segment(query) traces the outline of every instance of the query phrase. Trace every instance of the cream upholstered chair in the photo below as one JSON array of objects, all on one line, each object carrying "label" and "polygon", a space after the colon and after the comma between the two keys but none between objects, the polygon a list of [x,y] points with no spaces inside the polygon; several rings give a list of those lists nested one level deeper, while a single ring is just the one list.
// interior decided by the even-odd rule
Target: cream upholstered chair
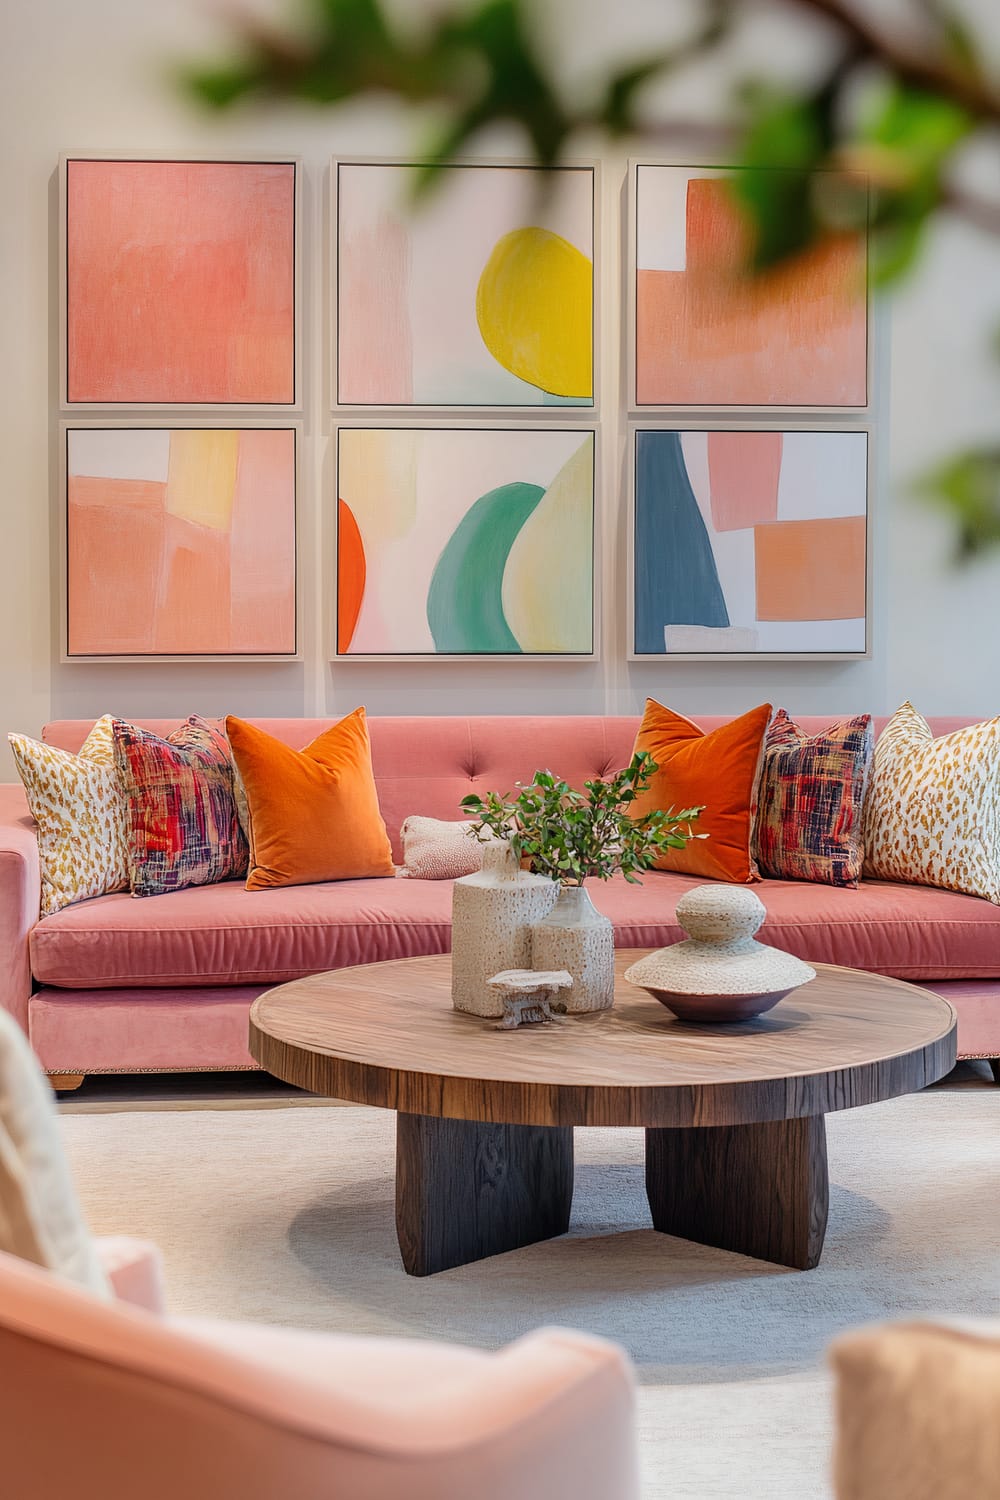
[{"label": "cream upholstered chair", "polygon": [[964,1324],[907,1322],[868,1327],[839,1338],[831,1347],[830,1356],[836,1378],[837,1429],[834,1460],[836,1500],[972,1500],[1000,1494],[1000,1323]]},{"label": "cream upholstered chair", "polygon": [[46,1083],[20,1033],[0,1014],[0,1490],[15,1500],[50,1500],[66,1488],[78,1500],[174,1500],[185,1493],[220,1500],[565,1500],[638,1500],[631,1372],[623,1353],[604,1341],[560,1330],[540,1330],[495,1353],[416,1341],[337,1336],[218,1321],[159,1317],[159,1257],[142,1241],[91,1241],[76,1204]]},{"label": "cream upholstered chair", "polygon": [[158,1312],[162,1309],[161,1259],[155,1247],[144,1241],[121,1237],[94,1240],[85,1225],[64,1154],[50,1088],[19,1026],[10,1015],[0,1009],[0,1250],[68,1278],[104,1300],[116,1297]]}]

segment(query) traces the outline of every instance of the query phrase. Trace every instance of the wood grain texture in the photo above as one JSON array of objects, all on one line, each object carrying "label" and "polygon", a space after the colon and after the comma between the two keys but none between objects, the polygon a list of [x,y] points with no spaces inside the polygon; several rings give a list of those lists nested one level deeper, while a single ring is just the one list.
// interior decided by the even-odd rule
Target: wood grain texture
[{"label": "wood grain texture", "polygon": [[79,1088],[82,1084],[86,1075],[82,1073],[63,1073],[61,1074],[47,1074],[50,1084],[56,1093],[70,1092]]},{"label": "wood grain texture", "polygon": [[818,1264],[825,1234],[829,1200],[825,1123],[822,1115],[753,1125],[680,1129],[649,1129],[646,1133],[646,1190],[655,1228],[661,1232],[799,1269],[811,1269]]},{"label": "wood grain texture", "polygon": [[573,1130],[488,1124],[400,1113],[397,1118],[396,1190],[396,1226],[403,1266],[410,1275],[424,1276],[563,1234],[568,1230],[573,1186]]},{"label": "wood grain texture", "polygon": [[312,976],[274,989],[255,1000],[250,1017],[250,1051],[263,1068],[287,1081],[320,1094],[418,1115],[525,1125],[607,1125],[673,1127],[743,1124],[823,1114],[913,1092],[945,1075],[955,1063],[956,1017],[948,1002],[911,984],[858,971],[819,964],[817,977],[762,1017],[733,1026],[680,1023],[650,997],[624,980],[622,971],[643,954],[636,950],[620,950],[617,954],[616,1003],[610,1011],[564,1019],[555,1025],[500,1032],[491,1023],[454,1011],[450,997],[449,955],[397,960]]}]

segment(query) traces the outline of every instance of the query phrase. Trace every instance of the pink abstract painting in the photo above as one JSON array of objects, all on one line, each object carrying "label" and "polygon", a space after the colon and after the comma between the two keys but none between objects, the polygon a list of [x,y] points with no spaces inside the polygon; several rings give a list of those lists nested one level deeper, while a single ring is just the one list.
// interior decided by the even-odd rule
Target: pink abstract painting
[{"label": "pink abstract painting", "polygon": [[67,403],[295,404],[295,162],[225,162],[71,159],[66,166],[66,329]]},{"label": "pink abstract painting", "polygon": [[295,429],[256,429],[87,427],[67,430],[67,656],[290,655],[295,653]]}]

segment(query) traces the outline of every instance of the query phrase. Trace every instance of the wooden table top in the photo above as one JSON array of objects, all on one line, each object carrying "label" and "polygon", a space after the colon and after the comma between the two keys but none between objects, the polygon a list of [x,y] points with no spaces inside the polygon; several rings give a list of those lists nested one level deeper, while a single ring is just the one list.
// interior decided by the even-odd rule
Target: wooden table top
[{"label": "wooden table top", "polygon": [[452,1009],[449,954],[398,960],[342,969],[297,980],[262,994],[250,1014],[250,1051],[265,1069],[289,1082],[324,1095],[416,1114],[530,1125],[640,1125],[657,1127],[737,1124],[822,1114],[915,1091],[945,1075],[955,1063],[956,1019],[949,1003],[911,984],[851,969],[816,964],[817,978],[759,1018],[733,1026],[685,1024],[621,976],[645,949],[616,952],[616,1001],[612,1010],[509,1031]]}]

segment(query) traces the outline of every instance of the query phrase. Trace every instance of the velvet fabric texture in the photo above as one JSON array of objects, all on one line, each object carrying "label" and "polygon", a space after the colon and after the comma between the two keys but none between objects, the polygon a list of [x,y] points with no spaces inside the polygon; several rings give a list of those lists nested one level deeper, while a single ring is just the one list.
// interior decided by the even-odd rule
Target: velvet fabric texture
[{"label": "velvet fabric texture", "polygon": [[158,1318],[118,1303],[106,1304],[10,1257],[0,1255],[0,1368],[5,1374],[0,1423],[4,1494],[12,1500],[50,1500],[68,1490],[76,1500],[114,1500],[140,1493],[144,1500],[175,1500],[185,1495],[225,1500],[463,1500],[640,1500],[634,1419],[634,1377],[625,1354],[603,1340],[563,1330],[539,1330],[494,1353],[415,1339],[362,1338],[201,1319]]},{"label": "velvet fabric texture", "polygon": [[[138,903],[120,894],[69,907],[36,925],[29,939],[33,974],[43,986],[61,986],[69,1009],[78,1009],[74,1031],[81,1037],[89,1030],[80,991],[108,990],[111,1004],[144,989],[149,1007],[173,987],[268,985],[335,968],[450,951],[452,886],[443,880],[336,881],[248,894],[240,883],[231,882]],[[864,880],[856,891],[801,881],[767,881],[760,893],[768,912],[762,940],[804,959],[866,969],[916,981],[996,975],[1000,940],[1000,908],[972,897],[922,887]],[[673,915],[677,900],[703,878],[653,871],[632,886],[621,877],[587,883],[595,906],[615,924],[617,947],[655,948],[683,937]],[[33,1015],[44,995],[33,997]],[[142,1034],[129,1040],[141,1048]]]},{"label": "velvet fabric texture", "polygon": [[772,710],[770,704],[761,705],[707,734],[691,720],[649,698],[634,746],[635,752],[648,751],[657,766],[649,789],[633,802],[632,813],[636,818],[656,809],[680,811],[693,806],[704,806],[693,828],[700,837],[690,841],[683,850],[666,849],[657,861],[656,868],[733,883],[746,883],[760,879],[751,846],[757,784],[764,739]]},{"label": "velvet fabric texture", "polygon": [[394,876],[392,851],[379,806],[364,708],[359,708],[297,752],[244,720],[231,716],[226,721],[227,732],[246,795],[249,813],[251,852],[247,891],[336,880]]},{"label": "velvet fabric texture", "polygon": [[758,808],[754,829],[757,858],[762,876],[855,887],[861,874],[864,855],[862,828],[864,795],[871,764],[874,742],[871,715],[864,714],[832,725],[823,733],[807,737],[784,709],[779,709],[766,734]]},{"label": "velvet fabric texture", "polygon": [[231,879],[246,872],[248,851],[240,825],[234,795],[233,768],[225,736],[205,720],[195,714],[165,739],[124,720],[113,719],[114,753],[119,782],[126,801],[126,836],[132,896],[151,896]]}]

